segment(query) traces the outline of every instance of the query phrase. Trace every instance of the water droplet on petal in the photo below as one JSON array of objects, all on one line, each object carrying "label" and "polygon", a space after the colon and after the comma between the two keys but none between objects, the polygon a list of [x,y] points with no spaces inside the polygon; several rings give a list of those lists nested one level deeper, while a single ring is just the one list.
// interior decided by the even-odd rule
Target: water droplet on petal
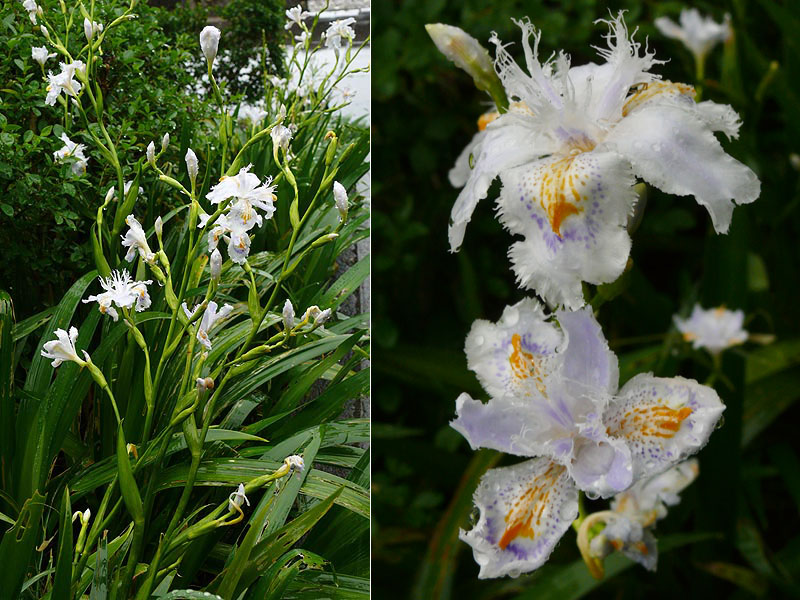
[{"label": "water droplet on petal", "polygon": [[719,419],[715,427],[715,429],[719,429],[722,428],[725,422],[725,418],[723,414]]}]

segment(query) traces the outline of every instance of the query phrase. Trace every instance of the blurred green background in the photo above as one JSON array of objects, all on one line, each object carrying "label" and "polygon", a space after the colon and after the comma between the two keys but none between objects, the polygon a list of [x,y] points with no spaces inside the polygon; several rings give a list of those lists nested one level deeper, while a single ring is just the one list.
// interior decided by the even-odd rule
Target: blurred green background
[{"label": "blurred green background", "polygon": [[621,382],[640,371],[707,379],[711,362],[706,354],[692,351],[673,331],[672,314],[688,312],[694,302],[745,309],[747,330],[777,336],[771,345],[748,344],[724,353],[725,379],[715,385],[728,406],[724,424],[700,454],[701,475],[656,530],[662,548],[658,572],[653,575],[617,556],[606,561],[607,577],[601,584],[592,581],[580,560],[573,531],[567,532],[544,569],[518,579],[479,581],[470,549],[457,539],[457,527],[470,528],[471,492],[481,472],[491,464],[512,464],[520,460],[474,451],[447,423],[454,417],[454,400],[463,391],[486,397],[466,365],[462,344],[475,318],[498,319],[504,307],[521,299],[505,254],[513,238],[495,221],[490,200],[479,205],[459,254],[448,253],[447,222],[457,192],[448,183],[447,172],[476,130],[476,118],[488,108],[488,98],[473,88],[471,79],[438,54],[422,26],[429,21],[459,25],[485,44],[494,29],[519,57],[519,31],[509,18],[527,16],[542,30],[541,55],[564,48],[576,65],[598,60],[590,44],[601,45],[604,26],[592,22],[623,7],[627,23],[668,63],[654,69],[668,79],[695,84],[693,58],[679,42],[664,38],[651,23],[662,14],[676,19],[685,5],[677,2],[505,1],[409,0],[373,3],[373,139],[374,347],[373,590],[378,598],[661,598],[800,597],[800,455],[797,442],[800,411],[793,403],[800,395],[800,321],[796,307],[798,297],[799,174],[790,155],[800,151],[800,4],[794,0],[702,2],[693,5],[718,20],[730,12],[735,38],[712,51],[707,61],[703,98],[733,105],[744,121],[739,140],[722,142],[728,152],[754,169],[762,180],[762,196],[752,205],[736,208],[730,234],[715,236],[708,213],[691,198],[670,197],[649,187],[645,217],[633,237],[633,267],[622,282],[622,294],[599,307],[598,318],[621,363]]}]

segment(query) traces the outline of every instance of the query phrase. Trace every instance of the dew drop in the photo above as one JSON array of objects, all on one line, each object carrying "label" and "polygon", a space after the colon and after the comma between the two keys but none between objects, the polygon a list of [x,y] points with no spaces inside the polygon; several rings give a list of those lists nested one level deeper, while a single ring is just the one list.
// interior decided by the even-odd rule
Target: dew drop
[{"label": "dew drop", "polygon": [[480,515],[480,511],[477,506],[473,506],[471,511],[469,515],[469,524],[473,527],[478,523]]},{"label": "dew drop", "polygon": [[725,418],[723,414],[719,419],[715,427],[715,429],[719,429],[722,428],[725,422]]},{"label": "dew drop", "polygon": [[600,495],[597,493],[593,491],[586,491],[585,494],[587,498],[591,500],[595,500],[599,499]]},{"label": "dew drop", "polygon": [[482,345],[485,343],[485,339],[484,336],[480,335],[476,335],[478,336],[475,336],[474,340],[477,345]]}]

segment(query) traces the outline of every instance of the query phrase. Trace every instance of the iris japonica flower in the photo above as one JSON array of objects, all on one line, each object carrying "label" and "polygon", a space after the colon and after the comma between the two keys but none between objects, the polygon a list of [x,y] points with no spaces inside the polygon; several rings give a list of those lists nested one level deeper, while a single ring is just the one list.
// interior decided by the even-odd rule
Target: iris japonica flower
[{"label": "iris japonica flower", "polygon": [[32,58],[41,65],[43,66],[49,58],[56,56],[56,53],[48,53],[46,46],[40,47],[32,47]]},{"label": "iris japonica flower", "polygon": [[188,172],[192,185],[194,185],[196,178],[198,174],[198,160],[196,155],[191,148],[188,148],[185,156],[185,160]]},{"label": "iris japonica flower", "polygon": [[128,308],[135,307],[136,312],[141,312],[150,307],[151,301],[147,288],[152,282],[151,280],[137,281],[132,278],[127,270],[123,269],[122,271],[113,270],[108,278],[98,277],[101,286],[105,291],[97,295],[91,295],[82,303],[97,301],[99,306],[99,311],[112,317],[114,321],[118,321],[118,313],[114,306],[121,308]]},{"label": "iris japonica flower", "polygon": [[77,363],[82,367],[91,360],[88,354],[84,349],[83,353],[85,360],[80,358],[75,347],[75,342],[78,336],[78,330],[74,327],[70,327],[69,332],[59,328],[54,331],[57,339],[45,343],[42,348],[41,355],[46,358],[53,359],[51,364],[54,368],[59,366],[63,361],[71,361]]},{"label": "iris japonica flower", "polygon": [[[226,304],[222,308],[218,310],[218,306],[215,301],[211,301],[206,308],[202,318],[196,335],[197,339],[207,350],[211,350],[212,347],[209,334],[211,329],[217,321],[224,319],[233,310],[232,306]],[[187,317],[191,318],[198,309],[199,305],[190,311],[184,302],[182,307]]]},{"label": "iris japonica flower", "polygon": [[753,202],[760,193],[760,181],[748,167],[726,154],[713,132],[719,131],[736,138],[740,123],[731,106],[695,101],[692,86],[662,80],[649,69],[662,62],[632,38],[621,15],[608,21],[607,48],[597,48],[603,63],[571,67],[569,57],[563,53],[543,64],[538,59],[539,34],[528,20],[514,22],[521,28],[527,73],[517,65],[495,35],[491,40],[496,46],[495,67],[511,103],[506,113],[485,119],[485,130],[459,161],[473,166],[452,211],[449,238],[453,252],[461,246],[466,226],[479,200],[485,197],[493,180],[499,176],[503,186],[497,204],[499,219],[511,233],[525,238],[512,244],[508,254],[520,285],[536,290],[549,304],[577,308],[583,305],[582,281],[598,284],[614,281],[626,267],[631,245],[626,225],[637,198],[633,188],[637,176],[668,194],[691,195],[708,210],[717,233],[727,232],[734,205]]},{"label": "iris japonica flower", "polygon": [[285,458],[284,464],[289,467],[290,471],[297,471],[298,473],[302,473],[305,467],[303,457],[298,455],[292,455]]},{"label": "iris japonica flower", "polygon": [[33,25],[37,25],[37,16],[42,16],[43,12],[41,7],[36,4],[35,0],[24,0],[22,3],[23,7],[28,13],[28,15]]},{"label": "iris japonica flower", "polygon": [[85,68],[85,64],[81,61],[74,61],[70,64],[60,63],[61,72],[54,75],[51,71],[48,75],[49,84],[47,87],[47,95],[45,101],[47,105],[55,105],[56,100],[63,91],[66,96],[77,97],[82,87],[80,82],[74,79],[76,72],[83,72]]},{"label": "iris japonica flower", "polygon": [[670,17],[659,17],[653,22],[660,32],[667,37],[681,41],[693,54],[698,64],[702,64],[710,50],[719,43],[727,41],[732,35],[730,24],[730,15],[726,14],[722,23],[717,23],[710,17],[703,17],[696,8],[682,9],[679,19],[680,24],[676,24]]},{"label": "iris japonica flower", "polygon": [[125,221],[129,229],[122,238],[122,246],[129,248],[124,259],[129,262],[133,261],[138,250],[139,255],[148,263],[152,263],[155,259],[155,255],[150,248],[146,238],[146,235],[141,225],[133,215],[128,215]]},{"label": "iris japonica flower", "polygon": [[290,128],[278,123],[270,132],[274,147],[275,146],[283,149],[284,153],[288,153],[290,144],[292,137],[292,132]]},{"label": "iris japonica flower", "polygon": [[303,27],[303,20],[314,14],[313,12],[303,11],[301,5],[296,5],[285,11],[287,22],[284,29],[289,30],[295,25]]},{"label": "iris japonica flower", "polygon": [[689,318],[683,319],[676,315],[673,318],[676,326],[683,335],[684,340],[691,342],[695,349],[704,348],[712,354],[717,354],[730,347],[744,343],[748,338],[748,332],[743,328],[744,314],[741,310],[731,311],[721,307],[706,310],[696,303]]},{"label": "iris japonica flower", "polygon": [[267,115],[267,111],[262,108],[245,104],[239,105],[238,116],[238,122],[251,125],[259,125]]},{"label": "iris japonica flower", "polygon": [[665,470],[704,446],[725,408],[714,390],[687,378],[657,378],[649,374],[638,374],[618,390],[619,365],[590,309],[556,312],[555,320],[547,316],[538,302],[528,298],[506,309],[497,324],[479,320],[473,326],[466,342],[467,362],[491,397],[487,404],[463,394],[457,400],[457,417],[451,424],[475,448],[483,447],[533,459],[508,467],[487,471],[473,496],[481,516],[472,531],[462,531],[460,538],[471,545],[482,578],[516,575],[540,567],[577,515],[577,491],[581,490],[591,497],[610,497],[639,480]]},{"label": "iris japonica flower", "polygon": [[222,263],[222,258],[221,254],[218,249],[215,248],[211,254],[209,263],[210,265],[210,276],[213,281],[219,281],[221,273]]},{"label": "iris japonica flower", "polygon": [[236,491],[229,495],[229,510],[232,512],[237,512],[237,509],[241,511],[241,506],[246,502],[248,507],[250,504],[245,494],[245,486],[240,483]]},{"label": "iris japonica flower", "polygon": [[352,43],[355,37],[355,32],[351,26],[356,22],[354,18],[348,17],[349,18],[334,20],[324,33],[326,47],[333,49],[337,55],[342,46],[342,40],[345,40],[345,43]]},{"label": "iris japonica flower", "polygon": [[[652,477],[641,480],[612,500],[611,511],[596,513],[587,518],[587,527],[594,522],[605,522],[605,527],[594,535],[588,545],[588,552],[591,558],[601,560],[614,551],[619,551],[632,560],[652,571],[656,569],[658,557],[658,548],[656,539],[652,531],[657,520],[663,519],[667,514],[667,507],[680,503],[679,494],[694,481],[699,473],[699,467],[696,459],[690,459]],[[582,536],[579,532],[579,544],[583,543]]]},{"label": "iris japonica flower", "polygon": [[[219,239],[227,234],[229,241],[228,250],[231,260],[238,264],[243,264],[249,254],[250,238],[247,232],[257,225],[261,227],[264,218],[271,218],[275,210],[273,203],[275,186],[271,184],[272,180],[269,176],[262,185],[258,176],[250,172],[252,164],[240,170],[236,176],[223,177],[221,181],[209,191],[206,197],[213,204],[219,204],[230,199],[232,201],[226,213],[218,218],[208,235],[208,243],[210,251],[216,249]],[[210,215],[204,214],[199,218],[198,227],[205,227]]]},{"label": "iris japonica flower", "polygon": [[66,133],[62,133],[60,138],[64,145],[63,147],[53,153],[55,162],[61,162],[68,159],[74,159],[72,163],[72,171],[74,175],[80,175],[85,173],[88,161],[83,152],[86,146],[82,144],[72,142]]}]

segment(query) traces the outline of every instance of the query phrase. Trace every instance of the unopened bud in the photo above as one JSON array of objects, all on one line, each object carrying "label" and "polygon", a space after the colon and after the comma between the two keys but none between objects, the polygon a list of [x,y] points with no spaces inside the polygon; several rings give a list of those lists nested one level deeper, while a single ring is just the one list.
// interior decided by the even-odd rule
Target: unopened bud
[{"label": "unopened bud", "polygon": [[202,51],[210,67],[213,63],[217,54],[220,35],[220,30],[213,26],[207,26],[200,32],[200,43]]},{"label": "unopened bud", "polygon": [[161,144],[161,151],[164,152],[167,148],[169,144],[170,138],[170,137],[169,133],[165,133],[162,139]]},{"label": "unopened bud", "polygon": [[158,216],[156,220],[155,221],[154,226],[155,232],[159,240],[161,240],[163,231],[163,222],[161,216]]},{"label": "unopened bud", "polygon": [[136,445],[132,443],[127,443],[126,448],[126,450],[129,455],[133,454],[134,458],[138,460],[138,451]]},{"label": "unopened bud", "polygon": [[294,308],[290,300],[288,298],[284,305],[282,313],[283,323],[285,330],[290,330],[294,327],[295,317],[295,313]]},{"label": "unopened bud", "polygon": [[148,145],[146,149],[146,157],[148,163],[155,167],[155,147],[153,142],[151,141]]},{"label": "unopened bud", "polygon": [[186,152],[185,158],[187,169],[190,179],[194,186],[196,179],[198,172],[198,161],[196,156],[190,147]]},{"label": "unopened bud", "polygon": [[344,222],[347,218],[349,205],[347,193],[344,187],[337,180],[333,184],[333,193],[335,204],[340,216],[340,222]]},{"label": "unopened bud", "polygon": [[111,186],[108,190],[105,196],[104,203],[106,204],[110,202],[113,198],[115,195],[115,187]]},{"label": "unopened bud", "polygon": [[477,88],[491,94],[497,105],[503,109],[507,106],[508,102],[504,89],[494,68],[493,62],[487,50],[474,38],[458,27],[445,24],[426,24],[426,30],[437,47],[442,54],[471,76]]},{"label": "unopened bud", "polygon": [[48,41],[51,41],[50,35],[48,30],[45,25],[41,25],[40,28],[43,34]]},{"label": "unopened bud", "polygon": [[210,257],[210,270],[211,280],[218,281],[220,277],[222,264],[222,258],[221,254],[217,248],[212,253]]}]

